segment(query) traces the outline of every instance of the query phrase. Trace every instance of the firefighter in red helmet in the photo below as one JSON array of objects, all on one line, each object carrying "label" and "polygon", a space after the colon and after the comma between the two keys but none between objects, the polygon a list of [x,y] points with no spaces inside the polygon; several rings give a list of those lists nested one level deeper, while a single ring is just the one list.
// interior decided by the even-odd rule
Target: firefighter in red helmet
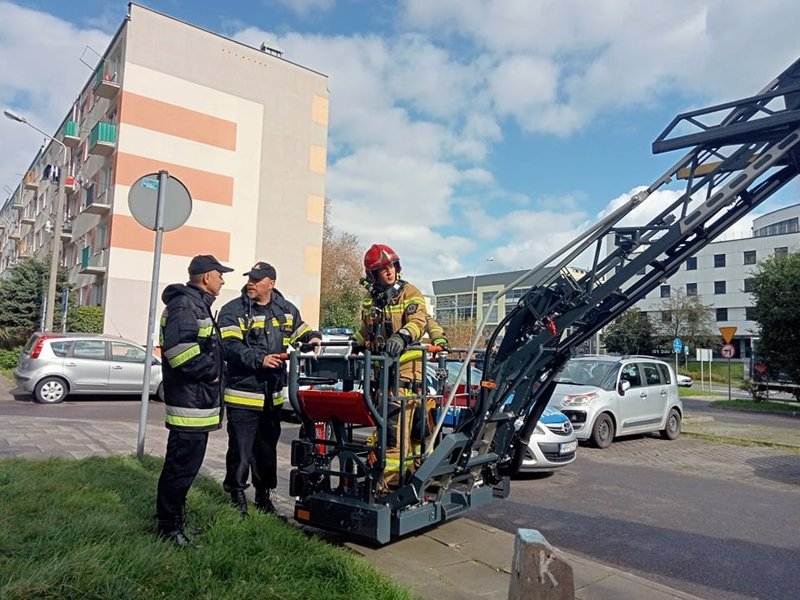
[{"label": "firefighter in red helmet", "polygon": [[424,379],[421,361],[422,353],[417,350],[407,351],[408,347],[417,343],[425,333],[429,317],[423,295],[417,287],[399,277],[401,266],[399,257],[388,245],[374,244],[367,251],[364,257],[365,274],[370,295],[362,302],[362,316],[360,330],[354,335],[356,342],[367,347],[373,352],[382,352],[391,357],[399,359],[400,394],[407,397],[405,410],[401,411],[401,405],[398,399],[390,399],[387,423],[386,465],[382,482],[389,488],[398,487],[402,481],[401,473],[413,467],[413,459],[403,457],[404,466],[401,470],[400,444],[401,418],[405,424],[402,429],[405,433],[404,448],[411,449],[412,418],[417,401],[413,397],[422,391]]}]

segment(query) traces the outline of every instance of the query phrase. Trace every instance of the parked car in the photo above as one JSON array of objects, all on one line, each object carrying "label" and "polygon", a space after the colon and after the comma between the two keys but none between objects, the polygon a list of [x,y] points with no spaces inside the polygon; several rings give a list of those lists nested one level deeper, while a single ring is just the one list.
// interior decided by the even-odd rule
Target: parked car
[{"label": "parked car", "polygon": [[[14,376],[18,386],[25,391],[32,394],[37,402],[50,404],[61,403],[69,394],[141,394],[142,390],[146,351],[144,347],[128,339],[100,334],[35,332],[28,340],[21,352]],[[150,393],[163,401],[161,360],[153,355],[150,382]]]},{"label": "parked car", "polygon": [[668,363],[651,357],[587,356],[570,359],[562,371],[549,405],[561,410],[571,421],[579,440],[588,440],[600,449],[610,445],[616,436],[657,431],[666,439],[675,440],[680,434],[683,409],[678,393],[675,374]]},{"label": "parked car", "polygon": [[680,374],[676,374],[677,385],[680,387],[691,387],[693,383],[692,378],[688,376]]},{"label": "parked car", "polygon": [[[535,472],[540,473],[551,472],[574,461],[576,457],[578,442],[571,422],[561,411],[547,406],[543,412],[525,449],[519,472]],[[457,388],[453,403],[445,417],[443,425],[451,427],[458,422],[470,405],[466,382],[462,382]],[[455,361],[447,361],[446,378],[443,396],[446,402],[450,390],[455,383],[462,363]],[[469,385],[477,392],[482,374],[477,368],[471,368],[469,375]],[[428,387],[435,387],[439,369],[434,363],[428,363]],[[522,427],[524,419],[520,418],[516,422],[517,429]]]}]

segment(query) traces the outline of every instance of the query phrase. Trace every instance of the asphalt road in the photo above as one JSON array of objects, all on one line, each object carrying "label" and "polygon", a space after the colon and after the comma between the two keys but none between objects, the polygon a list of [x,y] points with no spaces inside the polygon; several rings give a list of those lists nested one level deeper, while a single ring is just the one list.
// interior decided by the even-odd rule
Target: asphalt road
[{"label": "asphalt road", "polygon": [[510,532],[522,527],[537,529],[554,545],[710,600],[795,600],[800,589],[800,510],[800,455],[768,448],[748,448],[682,437],[673,443],[646,436],[623,439],[604,451],[581,446],[577,461],[549,478],[521,479],[512,482],[512,494],[505,500],[492,503],[486,512],[470,514],[472,518]]}]

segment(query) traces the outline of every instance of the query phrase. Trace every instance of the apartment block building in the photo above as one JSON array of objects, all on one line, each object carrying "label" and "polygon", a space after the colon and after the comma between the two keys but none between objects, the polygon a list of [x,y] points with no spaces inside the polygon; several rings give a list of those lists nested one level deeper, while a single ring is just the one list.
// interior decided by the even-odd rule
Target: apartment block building
[{"label": "apartment block building", "polygon": [[69,269],[69,279],[79,303],[105,306],[104,331],[145,342],[155,234],[134,221],[127,204],[130,187],[139,177],[165,169],[185,184],[194,202],[187,224],[164,235],[159,288],[187,280],[187,265],[194,254],[212,254],[237,270],[228,275],[218,305],[239,294],[247,270],[258,260],[267,260],[277,268],[279,289],[300,308],[306,321],[318,323],[329,98],[326,76],[285,59],[278,50],[253,48],[133,3],[129,4],[129,12],[72,106],[54,136],[68,148],[64,162],[60,144],[49,143],[37,154],[23,180],[0,211],[0,272],[27,256],[49,257],[58,177],[65,178],[64,228],[60,237],[62,264]]}]

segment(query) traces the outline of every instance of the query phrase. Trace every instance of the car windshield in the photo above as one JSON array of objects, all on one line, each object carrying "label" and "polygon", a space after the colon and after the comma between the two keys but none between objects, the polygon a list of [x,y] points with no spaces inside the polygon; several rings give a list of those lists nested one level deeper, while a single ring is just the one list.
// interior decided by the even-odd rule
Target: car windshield
[{"label": "car windshield", "polygon": [[[462,365],[462,362],[457,362],[451,361],[446,363],[446,367],[448,372],[448,384],[454,384]],[[471,385],[477,385],[480,383],[482,375],[481,371],[473,367],[470,373],[464,375],[464,380],[460,383],[465,384],[468,377]]]},{"label": "car windshield", "polygon": [[609,361],[580,359],[580,360],[569,360],[556,381],[561,384],[585,385],[599,387],[605,389],[613,389],[615,382],[618,363]]}]

